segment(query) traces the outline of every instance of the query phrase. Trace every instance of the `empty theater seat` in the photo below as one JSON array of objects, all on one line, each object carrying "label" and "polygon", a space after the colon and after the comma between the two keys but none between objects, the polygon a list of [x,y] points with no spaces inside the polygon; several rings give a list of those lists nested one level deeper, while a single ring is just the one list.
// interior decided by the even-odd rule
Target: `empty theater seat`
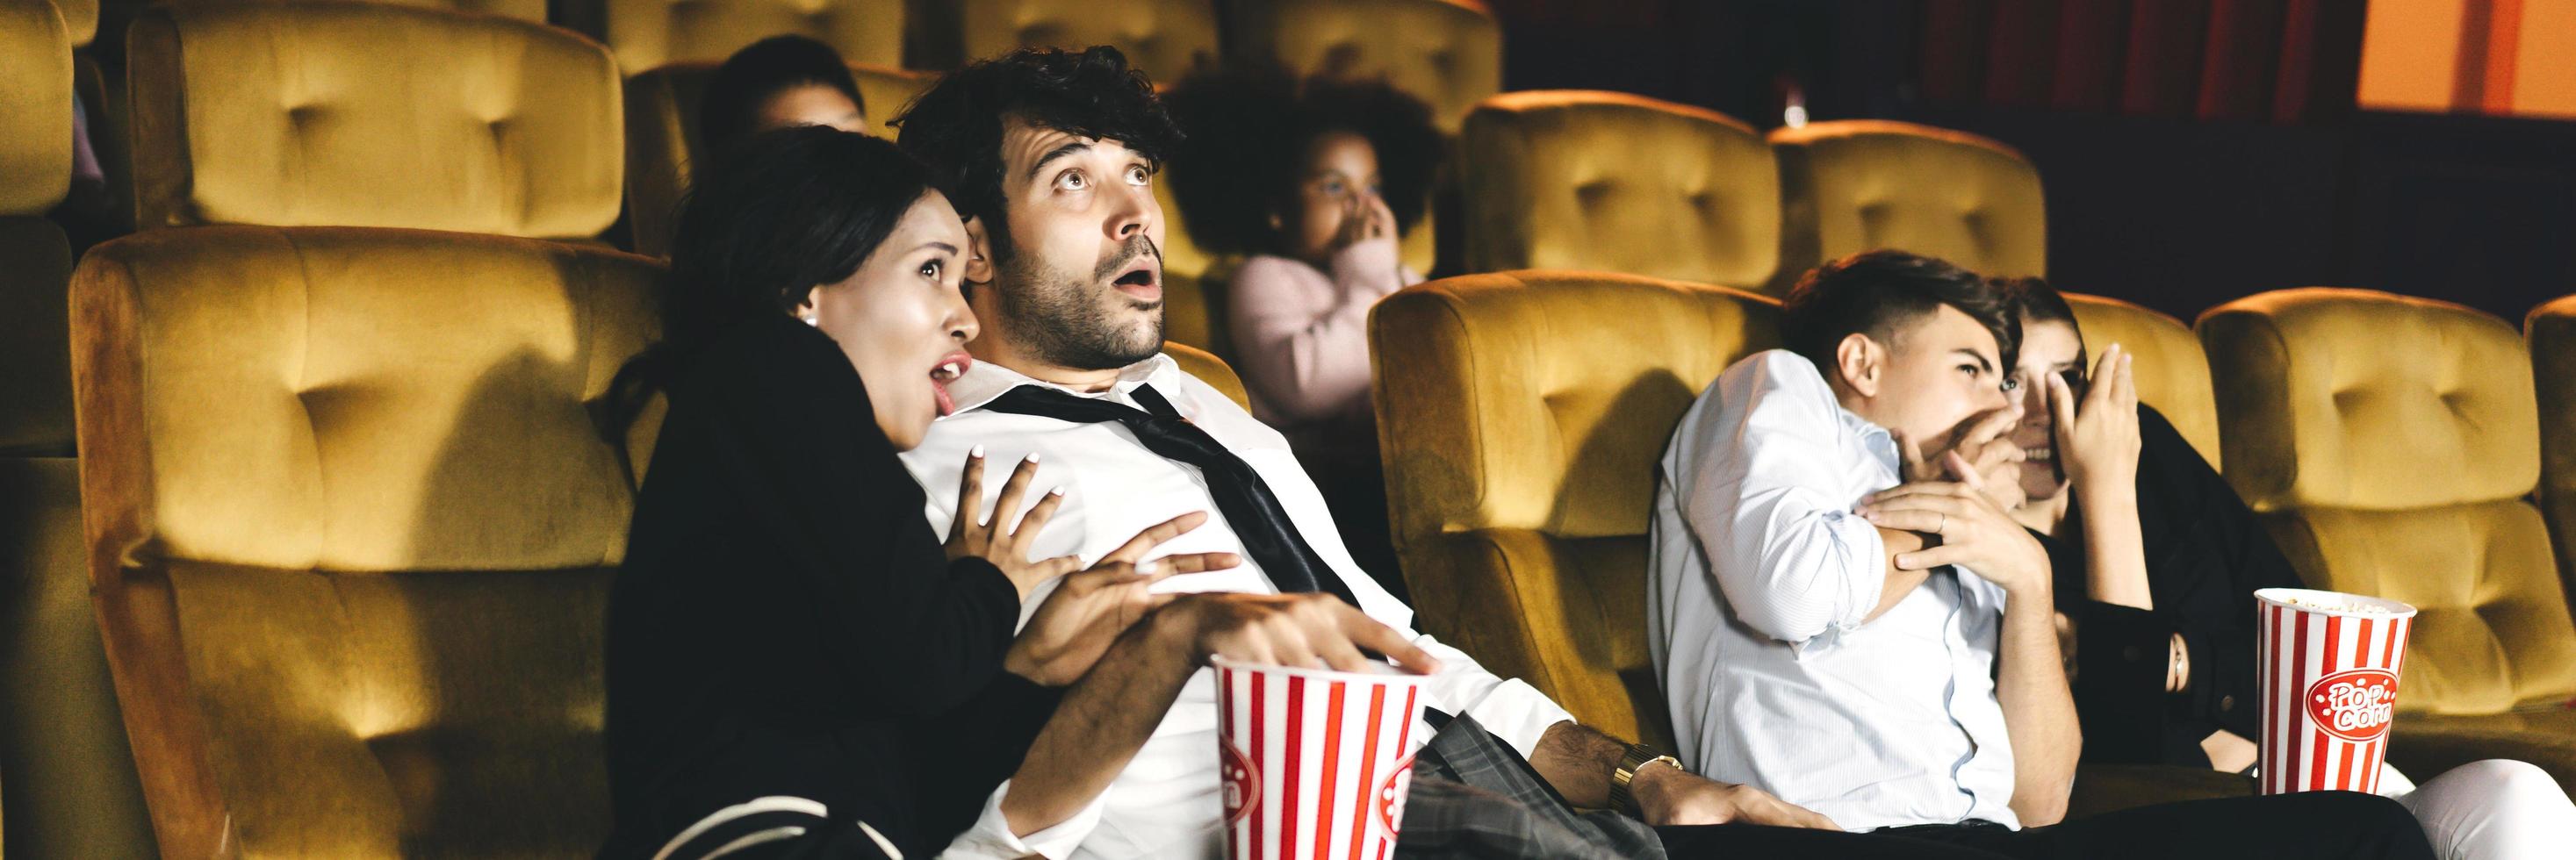
[{"label": "empty theater seat", "polygon": [[1633,95],[1587,91],[1529,91],[1502,94],[1482,102],[1466,117],[1461,142],[1464,260],[1468,272],[1531,268],[1605,271],[1756,288],[1771,278],[1778,255],[1780,217],[1778,175],[1769,146],[1749,126],[1714,112]]},{"label": "empty theater seat", "polygon": [[421,231],[338,228],[210,227],[144,233],[95,248],[76,276],[72,302],[89,564],[103,632],[162,850],[168,856],[574,856],[592,851],[608,825],[602,751],[602,618],[610,573],[622,554],[631,498],[615,453],[599,440],[588,410],[621,364],[652,336],[649,289],[660,268],[645,258],[561,243]]},{"label": "empty theater seat", "polygon": [[1942,258],[1981,273],[1999,276],[2036,276],[2045,274],[2045,206],[2038,173],[2027,159],[2003,144],[1965,133],[1893,121],[1851,120],[1777,129],[1768,136],[1778,151],[1784,209],[1782,272],[1776,286],[1784,290],[1802,271],[1824,261],[1883,246]]},{"label": "empty theater seat", "polygon": [[1112,45],[1122,50],[1131,66],[1142,70],[1159,83],[1174,81],[1218,58],[1218,35],[1214,0],[1123,0],[1114,4],[1091,0],[961,0],[954,8],[962,38],[963,59],[970,61],[994,57],[1017,48],[1050,46],[1076,50],[1093,45]]},{"label": "empty theater seat", "polygon": [[140,226],[145,229],[205,224],[392,226],[551,238],[593,237],[615,221],[621,194],[623,160],[617,72],[605,49],[567,31],[507,18],[361,3],[308,2],[167,4],[145,9],[129,34],[132,128]]},{"label": "empty theater seat", "polygon": [[1669,748],[1670,734],[1648,651],[1644,610],[1647,539],[1656,463],[1678,418],[1725,367],[1746,354],[1776,345],[1774,302],[1751,294],[1702,285],[1613,274],[1525,271],[1452,277],[1408,289],[1380,301],[1370,322],[1380,445],[1384,453],[1394,542],[1423,625],[1504,677],[1521,677],[1552,696],[1588,725]]},{"label": "empty theater seat", "polygon": [[[697,123],[705,89],[720,62],[690,62],[670,65],[633,77],[625,83],[626,165],[627,203],[635,250],[648,255],[665,255],[681,197],[701,149]],[[866,65],[852,65],[853,76],[860,89],[870,134],[891,139],[894,131],[884,125],[935,78],[929,73]]]},{"label": "empty theater seat", "polygon": [[677,62],[719,62],[744,47],[769,36],[791,34],[812,37],[836,49],[847,62],[902,68],[907,18],[906,0],[566,0],[563,13],[566,24],[609,45],[625,74],[637,74]]},{"label": "empty theater seat", "polygon": [[[8,824],[0,849],[13,857],[142,857],[154,853],[149,828],[99,641],[84,574],[78,461],[73,458],[73,416],[66,297],[74,259],[64,233],[43,216],[64,197],[70,175],[74,41],[83,39],[46,0],[0,0],[0,774],[0,800]],[[66,4],[84,29],[96,20],[96,4]]]},{"label": "empty theater seat", "polygon": [[0,454],[69,454],[71,418],[63,294],[72,264],[65,234],[42,216],[66,196],[72,171],[73,63],[69,29],[49,0],[0,0],[0,118],[0,205],[0,411]]},{"label": "empty theater seat", "polygon": [[2214,468],[2221,464],[2221,446],[2208,366],[2200,341],[2188,326],[2170,316],[2117,299],[2073,293],[2061,293],[2074,311],[2089,360],[2097,360],[2105,348],[2117,342],[2134,356],[2134,380],[2142,403],[2157,408]]},{"label": "empty theater seat", "polygon": [[2310,586],[2400,599],[2420,609],[2409,643],[2389,760],[2414,775],[2432,775],[2469,760],[2496,757],[2526,759],[2551,771],[2563,785],[2576,785],[2576,711],[2563,706],[2576,691],[2576,635],[2541,516],[2526,500],[2540,475],[2540,444],[2531,365],[2521,334],[2505,321],[2456,305],[2368,291],[2314,288],[2263,293],[2214,308],[2197,325],[2209,353],[2229,477]]},{"label": "empty theater seat", "polygon": [[1279,64],[1295,73],[1353,79],[1380,78],[1431,105],[1435,119],[1445,131],[1455,134],[1471,106],[1501,90],[1501,28],[1490,12],[1472,0],[1236,0],[1227,9],[1227,46],[1230,53],[1252,60]]},{"label": "empty theater seat", "polygon": [[2576,295],[2551,301],[2530,311],[2524,325],[2535,373],[2536,402],[2540,418],[2541,466],[2540,501],[2548,522],[2561,571],[2562,586],[2571,589],[2571,597],[2576,597],[2576,556],[2569,551],[2576,538]]}]

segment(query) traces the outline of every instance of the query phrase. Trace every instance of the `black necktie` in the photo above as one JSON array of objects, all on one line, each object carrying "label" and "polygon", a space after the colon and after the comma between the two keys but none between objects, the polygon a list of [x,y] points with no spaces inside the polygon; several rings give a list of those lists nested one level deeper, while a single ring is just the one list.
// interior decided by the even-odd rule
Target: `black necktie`
[{"label": "black necktie", "polygon": [[1319,557],[1294,526],[1274,494],[1255,469],[1206,432],[1180,417],[1167,400],[1149,386],[1139,385],[1130,395],[1147,409],[1141,410],[1103,399],[1087,398],[1039,385],[1022,385],[989,402],[986,407],[997,411],[1048,417],[1075,423],[1117,422],[1128,428],[1150,451],[1167,459],[1197,467],[1208,484],[1213,500],[1250,557],[1282,592],[1326,591],[1357,607],[1356,600],[1340,577]]}]

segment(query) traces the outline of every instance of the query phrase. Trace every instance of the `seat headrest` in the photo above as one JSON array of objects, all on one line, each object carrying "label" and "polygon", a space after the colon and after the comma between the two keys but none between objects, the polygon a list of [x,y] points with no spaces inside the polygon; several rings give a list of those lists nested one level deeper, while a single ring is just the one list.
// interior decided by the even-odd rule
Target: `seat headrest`
[{"label": "seat headrest", "polygon": [[1466,113],[1478,102],[1501,91],[1501,27],[1490,13],[1472,0],[1268,0],[1228,5],[1229,48],[1306,74],[1349,79],[1379,79],[1430,104],[1435,121],[1447,132],[1455,135]]},{"label": "seat headrest", "polygon": [[72,168],[73,69],[71,44],[63,19],[46,0],[0,0],[0,118],[0,186],[0,215],[40,215],[56,206],[67,192]]},{"label": "seat headrest", "polygon": [[1488,98],[1468,114],[1462,135],[1465,265],[1470,272],[1530,268],[1612,271],[1741,287],[1760,285],[1772,275],[1778,258],[1780,207],[1778,175],[1770,148],[1752,128],[1715,112],[1627,94],[1585,91],[1526,91]]},{"label": "seat headrest", "polygon": [[1897,248],[1943,259],[1981,273],[1998,276],[2041,276],[2045,270],[2045,203],[2037,169],[2018,152],[1999,143],[1962,132],[1892,121],[1855,120],[1813,123],[1799,128],[1778,128],[1768,136],[1778,150],[1790,223],[1791,264],[1801,267],[1876,248]]},{"label": "seat headrest", "polygon": [[425,231],[350,228],[211,227],[141,233],[94,248],[73,280],[74,366],[87,504],[131,541],[149,540],[162,557],[272,568],[350,571],[520,569],[613,565],[622,556],[630,505],[626,474],[588,412],[623,363],[654,335],[650,289],[661,268],[648,258],[562,243]]},{"label": "seat headrest", "polygon": [[680,61],[717,63],[758,40],[777,35],[803,35],[832,46],[847,63],[902,67],[908,4],[903,0],[575,0],[575,8],[566,11],[588,32],[603,35],[622,69],[630,76]]},{"label": "seat headrest", "polygon": [[1159,85],[1167,85],[1218,59],[1218,37],[1213,0],[1126,0],[1113,6],[1055,0],[963,0],[959,10],[966,60],[988,59],[1021,47],[1049,46],[1075,50],[1102,44],[1119,47],[1131,68],[1141,70]]},{"label": "seat headrest", "polygon": [[[1409,536],[1483,529],[1525,529],[1565,538],[1642,535],[1647,529],[1656,463],[1681,415],[1726,367],[1747,354],[1777,345],[1776,302],[1754,294],[1708,285],[1596,272],[1522,271],[1453,277],[1418,285],[1381,300],[1371,316],[1375,393],[1388,474],[1415,484],[1390,494],[1399,542]],[[1461,410],[1425,409],[1438,403],[1461,403]]]},{"label": "seat headrest", "polygon": [[623,148],[618,73],[604,48],[567,31],[515,19],[366,3],[184,3],[147,8],[129,34],[133,145],[139,224],[145,228],[209,224],[402,227],[550,238],[593,237],[616,220],[622,193]]},{"label": "seat headrest", "polygon": [[2306,288],[2264,293],[2221,305],[2204,314],[2197,326],[2213,367],[2230,481],[2257,511],[2315,507],[2392,510],[2516,499],[2533,491],[2539,477],[2538,423],[2531,366],[2521,333],[2501,319],[2459,305],[2362,289]]}]

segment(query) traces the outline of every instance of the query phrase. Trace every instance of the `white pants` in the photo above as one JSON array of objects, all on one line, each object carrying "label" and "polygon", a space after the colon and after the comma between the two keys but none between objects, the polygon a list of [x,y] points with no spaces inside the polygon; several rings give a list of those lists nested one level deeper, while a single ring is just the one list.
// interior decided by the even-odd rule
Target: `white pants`
[{"label": "white pants", "polygon": [[2576,806],[2546,771],[2522,761],[2491,759],[2466,764],[2443,773],[2418,786],[2395,769],[2384,767],[2379,793],[2398,801],[2416,815],[2438,856],[2447,860],[2512,860],[2576,856]]}]

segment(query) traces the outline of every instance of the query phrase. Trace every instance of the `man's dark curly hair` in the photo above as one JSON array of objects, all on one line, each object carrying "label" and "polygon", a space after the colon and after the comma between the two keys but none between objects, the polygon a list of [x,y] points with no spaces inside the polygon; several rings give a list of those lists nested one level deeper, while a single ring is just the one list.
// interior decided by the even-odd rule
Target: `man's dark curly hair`
[{"label": "man's dark curly hair", "polygon": [[1988,330],[1998,343],[1999,372],[2008,374],[2017,361],[2021,322],[2011,295],[1984,277],[1940,259],[1892,249],[1881,249],[1857,253],[1826,263],[1806,273],[1782,301],[1782,328],[1787,348],[1809,359],[1831,379],[1838,345],[1851,334],[1861,333],[1886,344],[1898,328],[1946,305],[1956,308]]},{"label": "man's dark curly hair", "polygon": [[1116,140],[1160,166],[1177,148],[1182,137],[1146,75],[1130,67],[1121,51],[1109,46],[1096,46],[1077,52],[1051,48],[1027,48],[978,62],[946,75],[894,120],[900,149],[928,166],[934,181],[966,220],[981,220],[997,252],[1007,251],[1001,146],[1004,117],[1014,115],[1036,126],[1093,138]]},{"label": "man's dark curly hair", "polygon": [[1279,252],[1283,239],[1270,217],[1289,211],[1303,179],[1307,149],[1327,132],[1351,132],[1367,139],[1376,153],[1384,197],[1401,231],[1409,231],[1424,215],[1443,140],[1425,103],[1380,81],[1301,80],[1277,66],[1248,66],[1195,75],[1175,86],[1166,98],[1189,137],[1172,161],[1173,195],[1195,243],[1214,252],[1243,254]]}]

